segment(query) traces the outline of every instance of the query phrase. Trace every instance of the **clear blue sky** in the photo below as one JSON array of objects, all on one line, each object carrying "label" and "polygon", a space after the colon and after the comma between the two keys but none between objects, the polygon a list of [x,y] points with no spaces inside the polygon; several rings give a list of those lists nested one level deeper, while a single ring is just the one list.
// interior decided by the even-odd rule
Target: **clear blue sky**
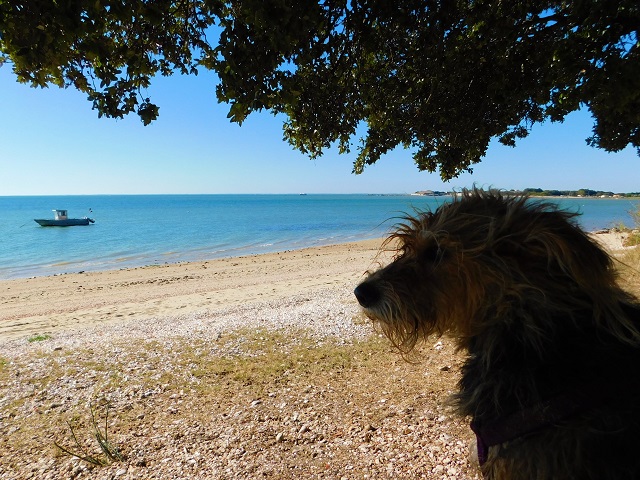
[{"label": "clear blue sky", "polygon": [[0,195],[138,194],[199,193],[409,193],[419,190],[450,190],[475,184],[507,189],[534,187],[557,189],[589,188],[622,192],[640,191],[640,160],[632,147],[616,154],[609,154],[586,146],[585,140],[591,133],[591,119],[587,112],[573,113],[564,123],[536,126],[530,136],[513,149],[494,142],[483,162],[474,167],[474,172],[445,183],[435,174],[418,171],[411,160],[411,152],[399,148],[357,176],[351,174],[353,156],[339,156],[336,150],[327,151],[323,157],[314,161],[292,149],[282,138],[281,119],[266,113],[254,114],[240,127],[227,121],[227,105],[218,105],[215,99],[215,77],[204,72],[197,76],[156,78],[148,93],[160,109],[160,119],[145,128],[136,115],[120,120],[99,118],[83,94],[71,89],[35,89],[17,83],[9,65],[0,68],[0,128],[3,136],[0,154]]}]

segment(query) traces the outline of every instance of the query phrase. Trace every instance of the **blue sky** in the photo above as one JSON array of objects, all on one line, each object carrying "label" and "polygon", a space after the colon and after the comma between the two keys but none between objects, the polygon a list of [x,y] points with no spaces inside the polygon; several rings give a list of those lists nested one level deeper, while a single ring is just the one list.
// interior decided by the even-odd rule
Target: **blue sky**
[{"label": "blue sky", "polygon": [[410,150],[397,149],[358,176],[351,174],[353,156],[339,156],[336,149],[327,151],[323,157],[313,161],[292,149],[282,138],[282,119],[268,113],[252,114],[240,128],[226,119],[228,106],[215,101],[215,76],[205,73],[189,77],[156,78],[147,94],[160,108],[160,119],[145,128],[135,114],[122,120],[99,118],[84,95],[72,89],[35,89],[17,83],[9,65],[0,68],[0,129],[2,136],[0,155],[0,195],[142,194],[209,193],[409,193],[419,190],[450,190],[475,184],[508,189],[535,187],[558,189],[587,188],[623,192],[640,191],[640,161],[633,147],[612,155],[586,146],[585,139],[590,135],[592,122],[587,112],[574,113],[562,124],[539,125],[514,149],[493,143],[483,162],[475,166],[473,175],[465,174],[445,184],[438,175],[418,171],[412,162]]}]

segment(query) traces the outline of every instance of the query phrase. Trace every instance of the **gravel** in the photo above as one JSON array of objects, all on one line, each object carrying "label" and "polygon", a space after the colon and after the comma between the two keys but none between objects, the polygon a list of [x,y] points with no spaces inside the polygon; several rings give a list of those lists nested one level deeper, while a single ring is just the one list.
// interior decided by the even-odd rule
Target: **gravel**
[{"label": "gravel", "polygon": [[[315,291],[283,299],[169,317],[147,319],[56,334],[44,341],[13,340],[0,343],[0,479],[234,479],[239,478],[414,479],[478,479],[475,464],[468,459],[468,444],[473,440],[466,419],[455,418],[444,402],[454,388],[461,359],[449,338],[436,339],[425,347],[424,363],[410,364],[389,349],[375,369],[334,367],[330,358],[311,376],[289,368],[268,385],[253,385],[251,379],[235,381],[236,391],[208,390],[211,377],[197,375],[201,366],[250,358],[260,363],[261,352],[243,340],[247,332],[275,332],[286,340],[275,344],[286,353],[302,343],[311,349],[330,344],[349,355],[361,355],[360,343],[378,339],[371,325],[364,321],[348,289],[340,287]],[[78,453],[81,447],[94,456],[100,455],[92,430],[91,408],[96,416],[99,431],[106,424],[110,442],[121,449],[125,459],[98,467],[59,451],[54,441]],[[79,445],[73,443],[72,426]],[[103,419],[109,403],[109,419]]]}]

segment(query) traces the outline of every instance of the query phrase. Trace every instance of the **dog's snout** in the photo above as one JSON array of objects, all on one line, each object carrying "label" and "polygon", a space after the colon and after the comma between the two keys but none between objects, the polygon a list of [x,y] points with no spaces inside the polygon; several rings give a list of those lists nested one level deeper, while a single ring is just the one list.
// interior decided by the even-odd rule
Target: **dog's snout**
[{"label": "dog's snout", "polygon": [[379,301],[380,297],[380,293],[378,289],[371,283],[364,282],[355,288],[354,293],[358,301],[361,306],[366,308],[370,307],[374,305]]}]

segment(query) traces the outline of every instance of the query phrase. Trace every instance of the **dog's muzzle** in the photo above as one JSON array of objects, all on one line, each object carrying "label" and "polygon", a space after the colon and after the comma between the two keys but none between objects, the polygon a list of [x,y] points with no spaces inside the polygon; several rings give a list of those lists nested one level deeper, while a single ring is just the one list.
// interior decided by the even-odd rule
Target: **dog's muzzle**
[{"label": "dog's muzzle", "polygon": [[373,283],[367,282],[363,282],[355,288],[354,293],[360,305],[365,308],[370,308],[376,305],[380,301],[381,297],[381,293],[377,287]]}]

